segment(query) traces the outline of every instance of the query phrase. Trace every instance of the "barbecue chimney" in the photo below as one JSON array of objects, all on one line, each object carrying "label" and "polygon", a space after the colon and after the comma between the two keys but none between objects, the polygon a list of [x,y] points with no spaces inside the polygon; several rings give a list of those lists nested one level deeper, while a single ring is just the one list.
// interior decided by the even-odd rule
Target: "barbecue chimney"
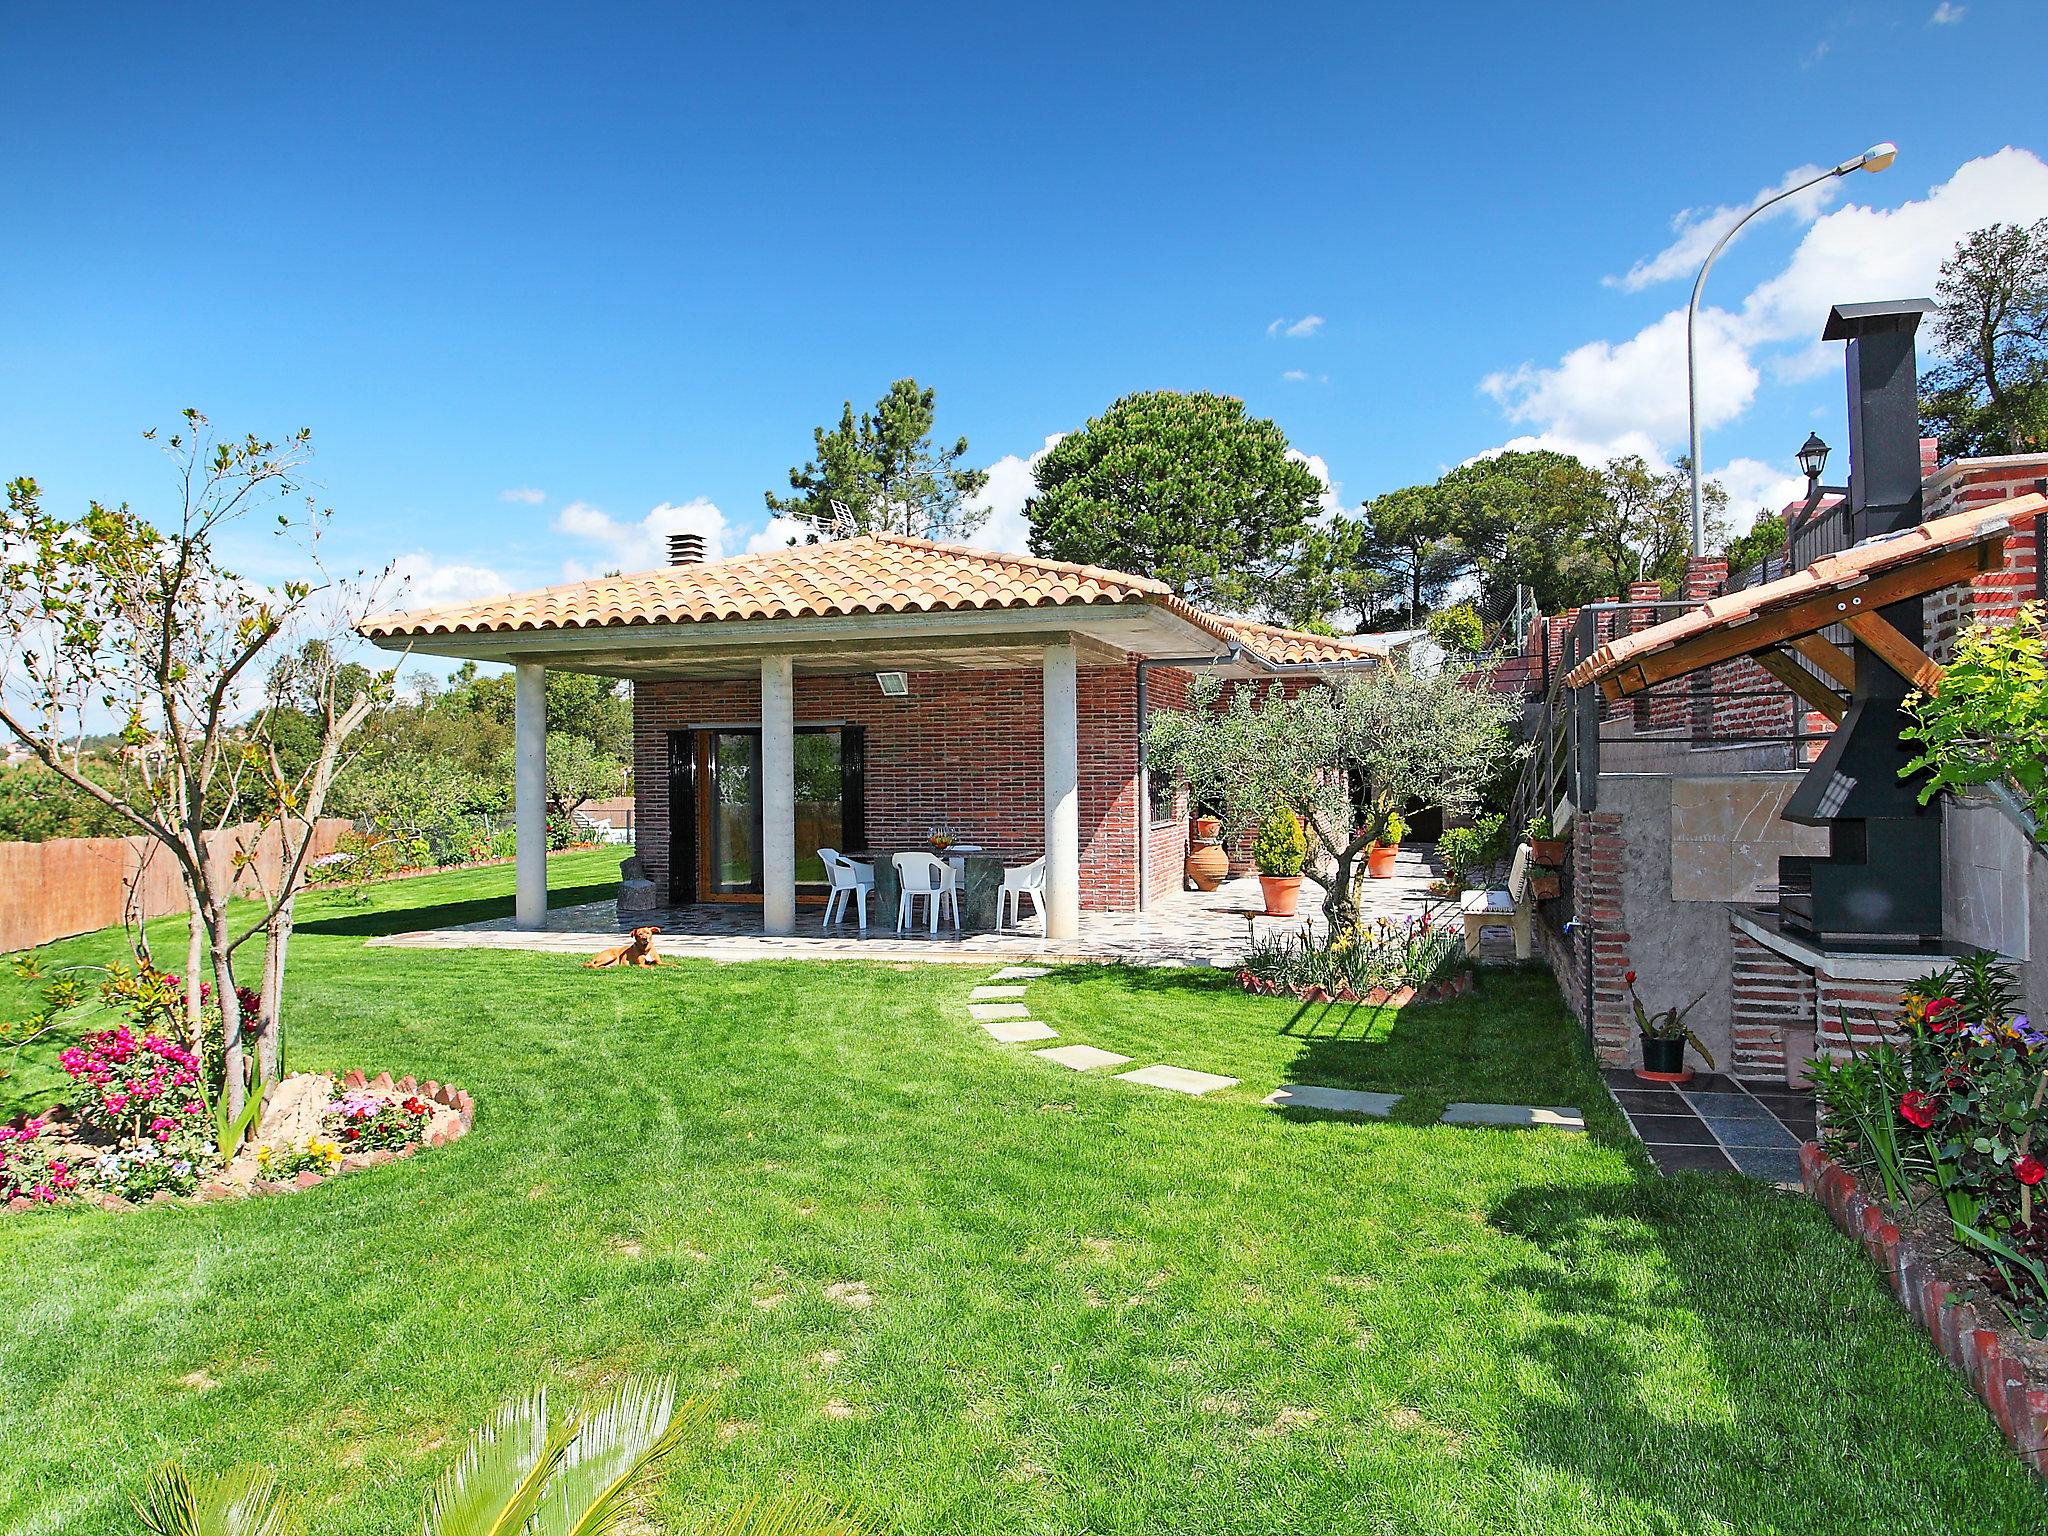
[{"label": "barbecue chimney", "polygon": [[679,532],[668,535],[668,563],[673,566],[704,563],[706,556],[706,544],[703,534],[687,532]]}]

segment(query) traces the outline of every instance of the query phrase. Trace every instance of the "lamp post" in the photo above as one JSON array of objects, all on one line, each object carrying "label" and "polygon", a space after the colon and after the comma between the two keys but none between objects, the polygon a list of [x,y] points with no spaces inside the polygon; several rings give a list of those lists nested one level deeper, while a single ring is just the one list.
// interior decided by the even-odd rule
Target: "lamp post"
[{"label": "lamp post", "polygon": [[1692,291],[1687,317],[1688,404],[1690,432],[1690,501],[1692,554],[1703,557],[1705,540],[1701,474],[1701,433],[1698,409],[1696,327],[1698,308],[1705,280],[1717,257],[1744,225],[1761,212],[1820,183],[1861,170],[1876,173],[1890,167],[1897,155],[1896,145],[1884,141],[1822,173],[1762,200],[1735,222],[1714,245],[1701,268]]},{"label": "lamp post", "polygon": [[1808,438],[1797,452],[1796,459],[1808,481],[1809,501],[1818,495],[1820,477],[1831,448],[1813,432],[1809,432]]}]

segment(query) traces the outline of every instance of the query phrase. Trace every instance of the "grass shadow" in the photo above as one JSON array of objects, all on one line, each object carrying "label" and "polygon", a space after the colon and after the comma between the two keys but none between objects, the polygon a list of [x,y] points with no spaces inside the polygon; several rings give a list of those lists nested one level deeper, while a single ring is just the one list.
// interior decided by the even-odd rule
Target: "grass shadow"
[{"label": "grass shadow", "polygon": [[[349,937],[370,937],[449,927],[510,916],[515,908],[512,894],[451,900],[427,905],[383,908],[373,905],[349,907],[323,902],[322,914],[296,922],[297,933]],[[617,881],[551,888],[547,905],[552,909],[605,901],[617,895]]]}]

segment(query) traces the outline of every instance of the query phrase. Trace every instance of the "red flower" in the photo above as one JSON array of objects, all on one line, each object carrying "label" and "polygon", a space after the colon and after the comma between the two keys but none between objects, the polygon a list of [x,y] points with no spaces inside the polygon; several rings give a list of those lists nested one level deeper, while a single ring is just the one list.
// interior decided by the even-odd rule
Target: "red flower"
[{"label": "red flower", "polygon": [[1933,1000],[1927,1005],[1926,1018],[1930,1030],[1938,1035],[1954,1031],[1961,1022],[1961,1005],[1952,997],[1942,997]]},{"label": "red flower", "polygon": [[1625,984],[1633,986],[1637,979],[1637,972],[1630,970],[1625,973],[1624,978]]},{"label": "red flower", "polygon": [[2031,1186],[2040,1183],[2044,1177],[2048,1177],[2048,1165],[2030,1155],[2022,1155],[2013,1163],[2013,1173],[2017,1180],[2025,1185]]},{"label": "red flower", "polygon": [[1908,1091],[1902,1098],[1899,1105],[1899,1113],[1913,1125],[1923,1129],[1931,1127],[1939,1108],[1939,1104],[1922,1091]]}]

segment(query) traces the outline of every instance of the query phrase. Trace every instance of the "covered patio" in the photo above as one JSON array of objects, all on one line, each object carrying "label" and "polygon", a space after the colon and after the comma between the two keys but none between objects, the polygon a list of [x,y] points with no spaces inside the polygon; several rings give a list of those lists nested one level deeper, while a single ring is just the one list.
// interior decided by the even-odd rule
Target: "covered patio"
[{"label": "covered patio", "polygon": [[[547,671],[552,668],[623,678],[634,683],[637,887],[623,914],[707,938],[790,937],[816,923],[823,898],[821,848],[881,858],[921,848],[938,825],[1007,867],[1044,859],[1044,921],[1031,939],[960,934],[992,953],[1004,944],[1081,945],[1086,915],[1139,917],[1178,888],[1186,843],[1186,805],[1151,785],[1139,746],[1152,702],[1179,703],[1199,669],[1231,678],[1311,678],[1349,667],[1387,665],[1385,638],[1310,636],[1201,612],[1147,577],[880,534],[704,563],[680,540],[675,563],[659,570],[367,620],[361,631],[382,648],[509,664],[516,673],[517,930],[540,935],[554,926],[545,901]],[[870,945],[894,929],[896,912],[869,910]],[[585,913],[577,931],[611,935],[616,925]]]}]

